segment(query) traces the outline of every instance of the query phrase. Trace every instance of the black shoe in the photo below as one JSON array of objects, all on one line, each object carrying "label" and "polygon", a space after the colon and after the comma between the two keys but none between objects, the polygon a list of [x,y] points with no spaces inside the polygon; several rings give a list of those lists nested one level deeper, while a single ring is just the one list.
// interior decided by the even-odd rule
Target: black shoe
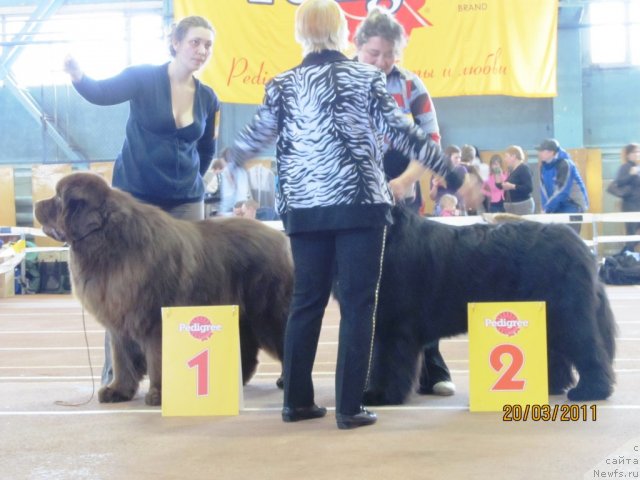
[{"label": "black shoe", "polygon": [[296,422],[302,420],[306,420],[311,419],[320,418],[325,416],[327,412],[326,408],[318,406],[314,404],[314,405],[307,407],[300,407],[296,408],[290,407],[284,407],[282,411],[282,418],[284,422]]},{"label": "black shoe", "polygon": [[339,429],[350,429],[373,424],[378,420],[376,414],[367,410],[363,407],[361,407],[360,412],[354,415],[349,415],[336,413],[336,417],[337,423]]}]

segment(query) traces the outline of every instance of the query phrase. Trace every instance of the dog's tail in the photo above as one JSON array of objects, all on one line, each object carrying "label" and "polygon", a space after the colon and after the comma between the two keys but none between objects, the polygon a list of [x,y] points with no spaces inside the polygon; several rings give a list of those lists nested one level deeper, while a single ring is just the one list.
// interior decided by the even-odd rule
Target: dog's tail
[{"label": "dog's tail", "polygon": [[610,305],[604,286],[603,282],[597,282],[597,298],[598,300],[597,315],[598,328],[601,334],[607,354],[609,355],[610,362],[612,363],[615,355],[615,339],[617,332],[614,316],[612,311]]}]

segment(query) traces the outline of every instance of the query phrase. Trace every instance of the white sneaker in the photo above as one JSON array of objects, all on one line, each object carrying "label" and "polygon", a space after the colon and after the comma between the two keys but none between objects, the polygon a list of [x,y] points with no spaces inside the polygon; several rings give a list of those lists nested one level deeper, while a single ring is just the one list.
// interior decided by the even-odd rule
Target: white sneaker
[{"label": "white sneaker", "polygon": [[441,396],[451,396],[455,394],[456,389],[454,383],[450,381],[440,381],[433,385],[432,390],[433,390],[433,394]]}]

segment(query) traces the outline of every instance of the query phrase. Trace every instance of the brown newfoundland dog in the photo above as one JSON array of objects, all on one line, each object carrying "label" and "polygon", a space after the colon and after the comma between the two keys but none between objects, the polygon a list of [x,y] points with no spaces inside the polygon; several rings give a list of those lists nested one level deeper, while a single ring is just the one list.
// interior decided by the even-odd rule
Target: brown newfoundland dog
[{"label": "brown newfoundland dog", "polygon": [[283,234],[252,219],[225,218],[194,222],[175,219],[158,208],[140,203],[127,193],[111,188],[100,176],[90,173],[74,173],[59,180],[54,198],[36,203],[35,215],[47,235],[69,244],[73,292],[89,312],[111,333],[112,342],[114,380],[99,391],[99,402],[129,401],[134,395],[144,374],[148,373],[151,385],[144,401],[150,405],[160,405],[161,398],[161,306],[239,305],[241,354],[243,381],[247,382],[255,372],[259,347],[282,361],[284,331],[292,291],[293,268],[287,239]]},{"label": "brown newfoundland dog", "polygon": [[[522,221],[491,225],[452,226],[419,217],[397,206],[393,211],[394,221],[387,239],[379,298],[372,369],[365,400],[367,404],[398,404],[404,402],[412,390],[419,375],[418,368],[422,349],[435,340],[467,332],[467,306],[468,302],[546,301],[549,391],[552,395],[567,392],[569,400],[580,401],[606,399],[613,391],[614,379],[615,323],[604,288],[597,275],[595,258],[577,234],[565,225]],[[574,369],[579,377],[576,383]]]}]

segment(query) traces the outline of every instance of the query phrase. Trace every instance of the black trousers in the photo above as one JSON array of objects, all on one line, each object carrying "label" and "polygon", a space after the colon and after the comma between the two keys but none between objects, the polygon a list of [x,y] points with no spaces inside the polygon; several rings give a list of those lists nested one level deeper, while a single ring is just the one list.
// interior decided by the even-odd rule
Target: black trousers
[{"label": "black trousers", "polygon": [[[626,235],[635,235],[640,234],[640,223],[626,223],[625,226],[626,231]],[[629,251],[635,251],[635,247],[640,242],[632,241],[626,243],[624,248]]]},{"label": "black trousers", "polygon": [[422,393],[433,393],[433,386],[437,383],[443,381],[451,381],[451,376],[448,368],[439,350],[439,342],[435,341],[425,347],[423,351],[423,357],[421,365],[419,385],[419,391]]},{"label": "black trousers", "polygon": [[286,329],[284,352],[284,406],[293,408],[311,406],[314,402],[312,371],[317,349],[322,320],[330,296],[335,268],[337,272],[341,315],[335,385],[336,393],[336,409],[338,413],[350,415],[357,413],[360,408],[370,369],[377,299],[386,231],[385,227],[295,234],[290,236],[295,272],[295,279],[291,310]]}]

